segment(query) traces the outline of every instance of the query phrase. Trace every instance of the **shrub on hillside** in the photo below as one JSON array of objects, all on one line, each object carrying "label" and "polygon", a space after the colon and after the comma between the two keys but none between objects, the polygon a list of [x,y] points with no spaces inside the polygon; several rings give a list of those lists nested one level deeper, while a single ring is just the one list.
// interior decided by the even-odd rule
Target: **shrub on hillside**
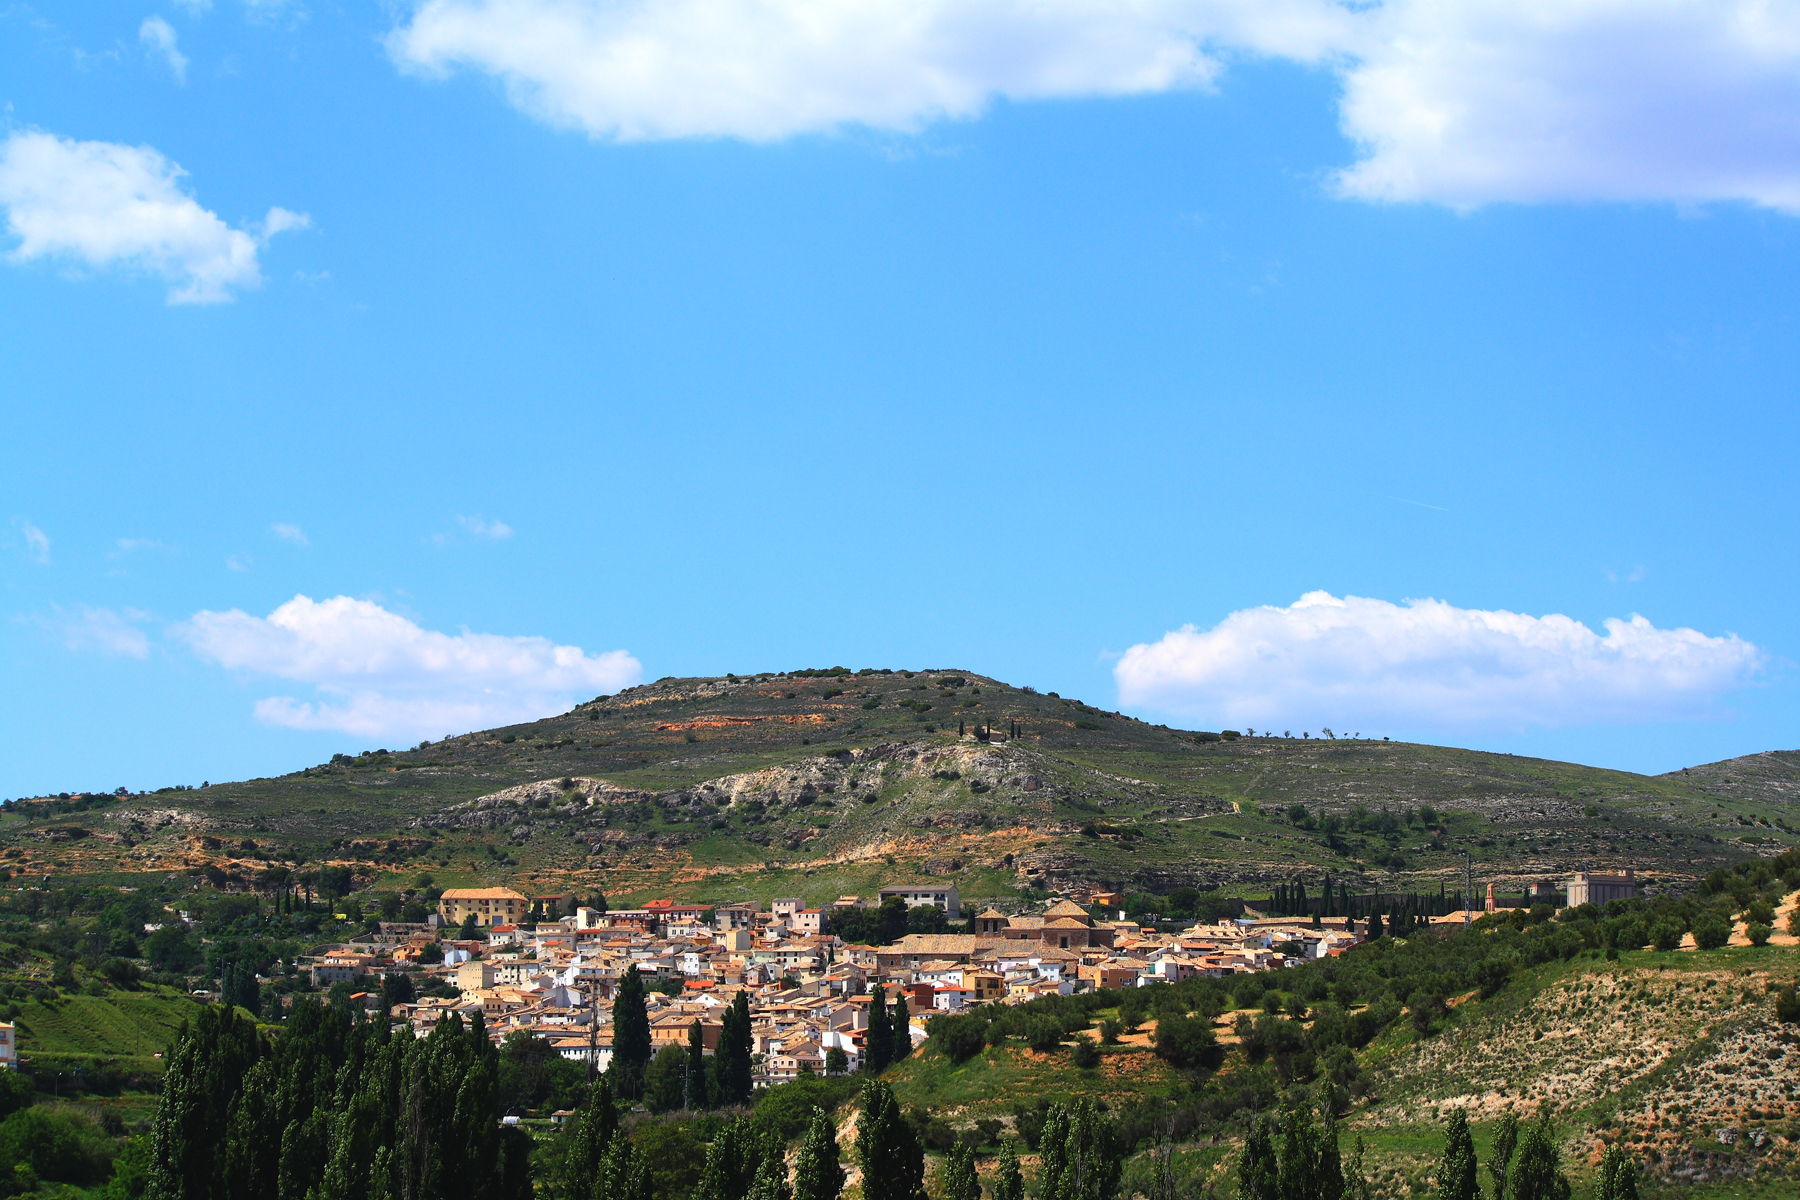
[{"label": "shrub on hillside", "polygon": [[1709,914],[1697,920],[1694,925],[1693,932],[1697,946],[1701,949],[1715,949],[1725,946],[1729,940],[1731,931],[1731,924],[1724,918]]},{"label": "shrub on hillside", "polygon": [[1214,1069],[1223,1061],[1223,1052],[1208,1020],[1193,1016],[1172,1016],[1159,1020],[1154,1040],[1155,1053],[1175,1067],[1185,1069]]}]

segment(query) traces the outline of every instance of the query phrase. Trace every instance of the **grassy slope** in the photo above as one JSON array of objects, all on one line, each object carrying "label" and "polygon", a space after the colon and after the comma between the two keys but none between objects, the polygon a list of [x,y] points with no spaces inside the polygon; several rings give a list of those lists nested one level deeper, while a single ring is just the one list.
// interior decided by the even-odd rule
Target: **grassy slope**
[{"label": "grassy slope", "polygon": [[195,1007],[191,998],[169,988],[147,986],[136,990],[107,989],[103,994],[78,993],[51,1000],[34,999],[22,1005],[17,1021],[20,1052],[39,1071],[66,1071],[110,1062],[138,1072],[158,1072],[161,1068],[160,1054]]},{"label": "grassy slope", "polygon": [[[1373,884],[1432,888],[1455,875],[1461,849],[1474,853],[1485,878],[1502,882],[1564,872],[1586,861],[1686,873],[1787,843],[1793,802],[1767,787],[1626,773],[1441,747],[1362,741],[1253,738],[1214,742],[959,671],[824,678],[764,677],[660,681],[539,721],[273,778],[111,801],[106,810],[0,821],[0,839],[16,868],[103,873],[185,868],[207,859],[259,865],[270,852],[434,872],[442,882],[505,877],[540,892],[575,883],[630,898],[675,886],[709,900],[797,891],[813,901],[866,890],[876,879],[921,872],[956,877],[970,895],[1001,895],[1017,882],[1012,868],[1031,864],[1051,879],[1161,886],[1184,882],[1261,889],[1270,880],[1305,872],[1366,873]],[[659,793],[757,769],[773,771],[770,809],[754,815],[728,805],[722,829],[668,804],[530,820],[522,838],[507,830],[453,827],[458,806],[508,787],[572,775]],[[876,793],[870,804],[843,793],[801,811],[788,784],[820,776],[822,755],[888,743],[911,743],[944,755],[979,746],[956,737],[957,724],[1020,725],[986,791],[972,789],[980,770],[946,781],[928,770],[864,772],[853,788]],[[1445,815],[1444,829],[1325,836],[1281,816],[1295,802],[1317,815],[1432,805]],[[86,828],[94,836],[63,842],[44,836],[56,826]],[[1036,776],[1038,791],[1005,784],[1007,776]],[[1765,764],[1763,781],[1792,765]]]},{"label": "grassy slope", "polygon": [[[1508,1106],[1525,1118],[1546,1106],[1564,1135],[1565,1160],[1583,1195],[1599,1138],[1619,1139],[1662,1171],[1644,1194],[1756,1199],[1791,1196],[1800,1171],[1800,1039],[1776,1026],[1767,985],[1800,978],[1800,950],[1772,948],[1668,953],[1629,953],[1612,963],[1591,957],[1522,971],[1504,991],[1487,1001],[1468,998],[1441,1032],[1422,1038],[1403,1020],[1360,1055],[1370,1091],[1345,1123],[1345,1137],[1366,1139],[1372,1173],[1392,1195],[1420,1194],[1442,1150],[1442,1117],[1453,1105],[1469,1109],[1483,1162],[1498,1118]],[[1107,1047],[1099,1069],[1079,1072],[1063,1054],[1044,1056],[1009,1043],[955,1066],[928,1048],[889,1073],[904,1105],[923,1104],[955,1123],[1010,1115],[1015,1102],[1087,1096],[1111,1101],[1168,1095],[1176,1083],[1171,1071],[1145,1049]],[[1185,1153],[1204,1169],[1230,1155],[1219,1147],[1195,1146]],[[1760,1132],[1765,1148],[1749,1147]]]}]

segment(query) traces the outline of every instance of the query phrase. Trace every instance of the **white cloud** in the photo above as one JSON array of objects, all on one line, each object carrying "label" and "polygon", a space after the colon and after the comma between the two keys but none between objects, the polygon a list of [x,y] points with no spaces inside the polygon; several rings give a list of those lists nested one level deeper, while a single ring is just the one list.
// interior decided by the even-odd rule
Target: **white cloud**
[{"label": "white cloud", "polygon": [[733,137],[764,141],[852,124],[908,132],[932,120],[976,116],[994,101],[1143,93],[1209,86],[1220,67],[1208,43],[1312,59],[1348,35],[1346,13],[1320,0],[1069,0],[1029,5],[1007,0],[669,0],[653,4],[587,0],[424,0],[389,40],[390,53],[400,66],[432,75],[465,66],[500,77],[515,105],[545,121],[621,141],[691,137]]},{"label": "white cloud", "polygon": [[1289,607],[1266,606],[1235,612],[1207,631],[1188,626],[1126,651],[1114,668],[1122,703],[1232,725],[1378,729],[1523,728],[1705,716],[1723,693],[1747,682],[1762,661],[1758,648],[1734,635],[1709,636],[1687,628],[1659,629],[1641,616],[1606,620],[1601,634],[1567,616],[1464,609],[1436,600],[1386,601],[1312,591]]},{"label": "white cloud", "polygon": [[51,616],[38,622],[56,635],[69,650],[92,651],[139,659],[147,658],[150,647],[149,638],[136,624],[149,619],[150,614],[136,609],[115,610],[85,605],[71,611],[55,606]]},{"label": "white cloud", "polygon": [[211,0],[172,0],[175,6],[191,16],[199,16],[209,12],[212,6]]},{"label": "white cloud", "polygon": [[173,546],[159,540],[150,538],[124,537],[115,540],[115,556],[139,553],[162,552],[170,552],[174,550]]},{"label": "white cloud", "polygon": [[852,126],[909,132],[937,120],[975,117],[997,100],[1115,96],[1210,88],[1232,56],[1278,58],[1323,65],[1343,84],[1340,121],[1360,160],[1333,178],[1341,195],[1372,201],[1423,201],[1463,208],[1489,203],[1582,200],[1741,201],[1800,213],[1800,41],[1800,5],[1754,0],[1171,0],[1077,0],[1024,4],[1009,0],[701,0],[419,0],[387,44],[400,67],[436,77],[464,67],[499,78],[514,105],[541,120],[613,141],[719,136],[764,141]]},{"label": "white cloud", "polygon": [[302,546],[310,546],[310,540],[303,530],[295,524],[278,522],[270,526],[271,531],[279,540]]},{"label": "white cloud", "polygon": [[47,565],[51,559],[51,541],[47,534],[39,527],[30,521],[22,518],[15,518],[14,523],[24,541],[27,554],[35,562],[41,565]]},{"label": "white cloud", "polygon": [[139,29],[139,40],[148,52],[160,58],[178,83],[185,84],[188,59],[179,49],[177,33],[168,21],[159,15],[153,15],[143,19]]},{"label": "white cloud", "polygon": [[253,560],[249,554],[233,554],[227,556],[225,562],[226,567],[233,572],[245,572],[249,570]]},{"label": "white cloud", "polygon": [[514,530],[504,522],[497,520],[489,520],[479,516],[458,515],[457,521],[467,532],[476,537],[492,540],[503,540],[511,538],[514,534]]},{"label": "white cloud", "polygon": [[231,300],[236,291],[261,284],[258,253],[272,234],[306,225],[306,217],[276,207],[251,229],[234,228],[182,190],[183,170],[151,147],[76,141],[37,131],[13,133],[0,142],[0,206],[6,210],[7,232],[18,241],[10,256],[14,261],[57,260],[96,269],[118,268],[148,272],[170,282],[169,303],[216,303]]},{"label": "white cloud", "polygon": [[539,637],[433,632],[372,602],[341,596],[319,602],[300,594],[262,618],[239,611],[202,611],[173,630],[202,657],[225,667],[313,686],[313,699],[279,695],[258,701],[255,712],[266,723],[299,729],[338,730],[362,736],[437,736],[553,715],[577,700],[632,685],[642,676],[639,662],[624,650],[592,654]]},{"label": "white cloud", "polygon": [[1736,199],[1800,215],[1800,125],[1791,116],[1800,106],[1800,6],[1745,0],[1403,0],[1372,9],[1343,83],[1342,128],[1362,149],[1363,159],[1337,177],[1343,194],[1369,200],[1429,201],[1465,208],[1493,202],[1571,200],[1704,202]]}]

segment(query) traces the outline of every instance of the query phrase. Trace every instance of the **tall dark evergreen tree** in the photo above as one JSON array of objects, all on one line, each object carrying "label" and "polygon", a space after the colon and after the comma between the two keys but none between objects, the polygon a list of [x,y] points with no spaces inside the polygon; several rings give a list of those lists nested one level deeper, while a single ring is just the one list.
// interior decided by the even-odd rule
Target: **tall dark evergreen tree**
[{"label": "tall dark evergreen tree", "polygon": [[712,1062],[712,1099],[717,1105],[728,1106],[748,1103],[753,1092],[752,1053],[754,1042],[747,993],[740,989],[723,1017],[721,1037]]},{"label": "tall dark evergreen tree", "polygon": [[910,1012],[905,995],[901,994],[895,997],[890,1008],[890,1022],[892,1037],[892,1049],[890,1055],[890,1062],[898,1062],[908,1057],[913,1049]]},{"label": "tall dark evergreen tree", "polygon": [[637,966],[633,963],[622,975],[614,999],[612,1011],[613,1051],[610,1069],[614,1089],[623,1100],[637,1100],[642,1096],[646,1072],[651,1056],[651,1039],[644,982]]},{"label": "tall dark evergreen tree", "polygon": [[684,1107],[691,1110],[709,1107],[708,1085],[703,1034],[699,1020],[695,1019],[690,1025],[687,1038],[684,1079]]},{"label": "tall dark evergreen tree", "polygon": [[893,1049],[893,1032],[884,990],[880,984],[875,984],[864,1042],[863,1069],[872,1074],[880,1074],[891,1061]]}]

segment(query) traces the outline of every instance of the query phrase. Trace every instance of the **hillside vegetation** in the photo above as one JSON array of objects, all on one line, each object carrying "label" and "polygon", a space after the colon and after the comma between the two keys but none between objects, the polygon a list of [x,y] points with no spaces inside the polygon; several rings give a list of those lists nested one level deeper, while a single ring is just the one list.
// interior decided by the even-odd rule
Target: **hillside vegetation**
[{"label": "hillside vegetation", "polygon": [[82,795],[11,805],[0,825],[0,863],[13,871],[116,876],[211,866],[245,880],[280,864],[344,864],[364,877],[429,868],[441,882],[505,879],[534,892],[593,887],[624,897],[673,889],[702,900],[798,893],[815,902],[914,874],[954,880],[968,896],[1004,895],[1021,888],[1092,883],[1160,893],[1176,886],[1222,887],[1253,895],[1274,882],[1328,872],[1372,889],[1460,887],[1460,853],[1472,854],[1482,881],[1508,887],[1589,865],[1635,867],[1676,881],[1795,841],[1797,756],[1771,755],[1656,777],[1499,754],[1371,740],[1320,729],[1301,736],[1174,730],[963,671],[829,671],[665,680],[594,700],[557,717],[405,748],[348,754],[283,777],[128,795]]}]

